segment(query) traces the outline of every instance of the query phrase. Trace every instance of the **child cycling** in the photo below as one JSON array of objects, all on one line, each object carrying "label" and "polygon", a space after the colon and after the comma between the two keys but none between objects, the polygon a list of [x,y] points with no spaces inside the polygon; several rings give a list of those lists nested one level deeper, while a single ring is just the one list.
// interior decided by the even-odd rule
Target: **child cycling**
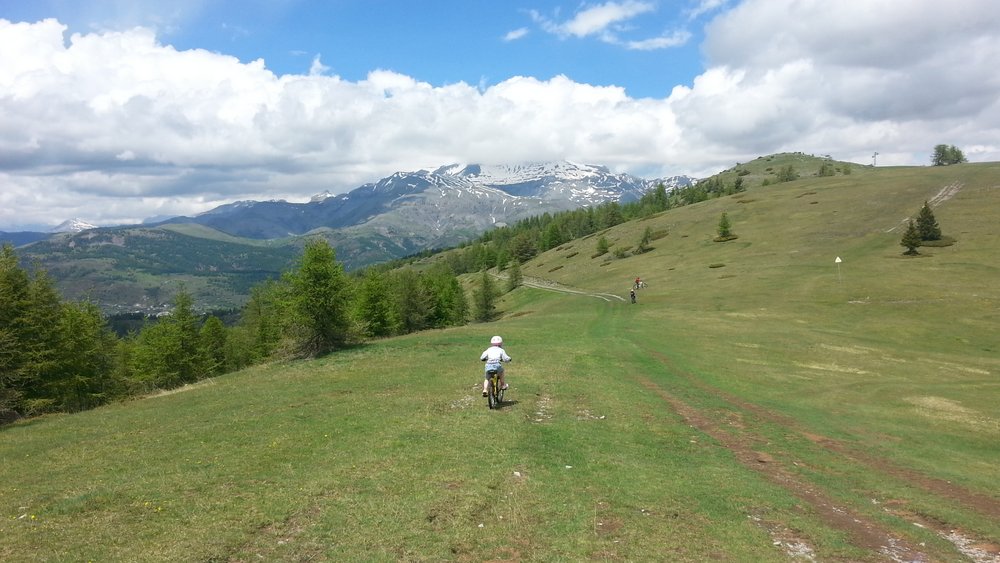
[{"label": "child cycling", "polygon": [[503,339],[499,336],[492,336],[490,343],[492,345],[481,354],[481,361],[486,362],[483,386],[483,397],[488,396],[488,387],[490,375],[489,371],[496,371],[499,376],[499,382],[502,389],[507,389],[502,362],[509,362],[513,359],[503,350]]}]

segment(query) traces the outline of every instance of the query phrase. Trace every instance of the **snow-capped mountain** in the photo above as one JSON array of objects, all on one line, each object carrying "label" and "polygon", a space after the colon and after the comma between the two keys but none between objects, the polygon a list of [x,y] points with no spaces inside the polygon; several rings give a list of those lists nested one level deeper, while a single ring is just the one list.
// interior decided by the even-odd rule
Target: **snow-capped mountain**
[{"label": "snow-capped mountain", "polygon": [[75,233],[90,229],[98,228],[97,226],[83,220],[76,218],[67,220],[50,230],[51,233],[61,233],[70,232]]},{"label": "snow-capped mountain", "polygon": [[393,257],[427,248],[455,245],[498,225],[509,224],[531,216],[597,205],[610,201],[627,202],[637,200],[648,190],[662,182],[668,189],[693,183],[688,177],[647,180],[626,174],[614,174],[604,166],[584,165],[564,161],[500,165],[454,164],[440,167],[432,171],[398,172],[340,195],[319,193],[306,203],[240,201],[219,207],[194,217],[170,219],[171,222],[197,222],[236,236],[260,239],[270,239],[301,235],[319,229],[338,231],[344,237],[363,237],[380,240],[382,245],[399,247],[385,252]]}]

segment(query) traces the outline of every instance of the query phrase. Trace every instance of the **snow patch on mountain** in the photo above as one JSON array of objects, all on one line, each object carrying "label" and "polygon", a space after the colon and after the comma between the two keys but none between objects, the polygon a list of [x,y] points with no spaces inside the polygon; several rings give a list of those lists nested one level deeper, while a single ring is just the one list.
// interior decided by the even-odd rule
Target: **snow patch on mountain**
[{"label": "snow patch on mountain", "polygon": [[98,228],[98,226],[78,218],[74,218],[65,221],[52,229],[48,232],[57,233],[75,233],[91,229]]}]

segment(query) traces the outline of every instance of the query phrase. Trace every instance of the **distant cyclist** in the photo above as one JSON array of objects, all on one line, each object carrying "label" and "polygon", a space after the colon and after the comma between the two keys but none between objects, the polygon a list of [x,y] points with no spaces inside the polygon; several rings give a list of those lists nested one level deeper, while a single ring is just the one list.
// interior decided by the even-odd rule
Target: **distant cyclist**
[{"label": "distant cyclist", "polygon": [[513,359],[503,350],[503,341],[501,337],[497,335],[492,337],[490,343],[492,345],[481,354],[481,361],[486,362],[485,369],[485,374],[483,386],[483,397],[488,396],[489,372],[493,370],[497,371],[499,378],[499,382],[502,389],[507,389],[502,362],[509,362]]}]

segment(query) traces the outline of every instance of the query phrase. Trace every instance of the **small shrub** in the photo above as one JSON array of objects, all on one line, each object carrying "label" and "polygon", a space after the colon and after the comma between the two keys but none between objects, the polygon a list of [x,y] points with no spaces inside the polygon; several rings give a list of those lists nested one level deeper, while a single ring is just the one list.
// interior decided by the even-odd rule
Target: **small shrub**
[{"label": "small shrub", "polygon": [[615,258],[619,258],[620,259],[625,258],[629,255],[627,250],[623,248],[618,248],[613,251],[613,254]]}]

